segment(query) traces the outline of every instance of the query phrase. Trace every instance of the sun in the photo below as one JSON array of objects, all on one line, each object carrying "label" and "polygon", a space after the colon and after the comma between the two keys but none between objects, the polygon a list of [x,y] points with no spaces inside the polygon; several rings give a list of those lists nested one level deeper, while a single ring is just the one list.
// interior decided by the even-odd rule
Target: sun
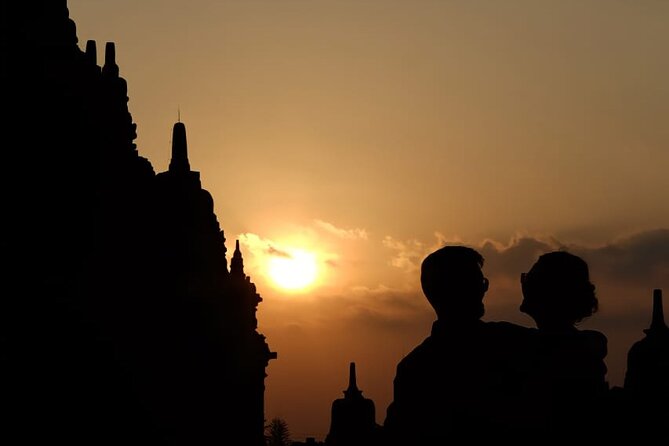
[{"label": "sun", "polygon": [[276,286],[285,290],[294,291],[304,290],[315,282],[318,271],[316,259],[314,254],[298,249],[290,249],[284,255],[271,257],[268,264],[268,274],[270,278]]}]

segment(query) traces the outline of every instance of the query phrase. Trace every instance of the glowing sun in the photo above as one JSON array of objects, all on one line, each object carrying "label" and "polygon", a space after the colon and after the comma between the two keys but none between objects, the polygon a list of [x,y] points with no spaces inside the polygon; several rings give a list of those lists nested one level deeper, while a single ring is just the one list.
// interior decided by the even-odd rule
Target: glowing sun
[{"label": "glowing sun", "polygon": [[295,249],[291,249],[286,256],[274,256],[269,260],[268,267],[268,274],[275,285],[286,290],[290,290],[295,291],[305,289],[316,280],[318,271],[316,259],[314,255],[306,251]]}]

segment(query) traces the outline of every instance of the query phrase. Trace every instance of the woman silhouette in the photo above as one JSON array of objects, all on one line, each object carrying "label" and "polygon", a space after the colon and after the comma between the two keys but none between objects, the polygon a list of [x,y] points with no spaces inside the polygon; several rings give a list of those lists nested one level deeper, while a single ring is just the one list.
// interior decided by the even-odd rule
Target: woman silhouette
[{"label": "woman silhouette", "polygon": [[576,327],[581,321],[593,315],[598,310],[598,300],[595,294],[595,287],[590,281],[588,265],[584,260],[577,256],[564,251],[556,251],[542,255],[527,273],[521,275],[523,298],[520,310],[534,319],[537,327],[536,353],[528,386],[529,401],[535,416],[533,429],[539,429],[554,439],[565,435],[569,438],[597,433],[597,423],[598,405],[609,389],[606,379],[607,368],[604,361],[607,353],[607,338],[601,332],[590,330],[580,330]]}]

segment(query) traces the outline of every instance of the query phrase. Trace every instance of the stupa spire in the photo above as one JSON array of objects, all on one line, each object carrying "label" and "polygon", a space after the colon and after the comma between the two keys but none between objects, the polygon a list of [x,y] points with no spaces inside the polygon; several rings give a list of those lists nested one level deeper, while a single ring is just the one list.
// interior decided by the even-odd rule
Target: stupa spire
[{"label": "stupa spire", "polygon": [[662,289],[655,289],[653,292],[653,302],[652,317],[651,324],[649,328],[644,331],[648,334],[662,332],[669,329],[666,324],[664,317],[662,297]]},{"label": "stupa spire", "polygon": [[362,391],[359,390],[357,386],[356,369],[355,362],[351,362],[349,368],[349,383],[348,388],[344,392],[346,398],[358,397],[362,395]]},{"label": "stupa spire", "polygon": [[86,58],[92,65],[97,66],[97,50],[96,41],[94,40],[88,40],[86,44],[85,54]]},{"label": "stupa spire", "polygon": [[357,387],[356,370],[355,362],[351,362],[349,366],[349,382],[348,389],[344,391],[344,397],[334,401],[332,405],[330,430],[325,441],[325,445],[365,445],[378,443],[377,425],[375,419],[375,406],[373,401],[362,396],[362,391]]},{"label": "stupa spire", "polygon": [[107,42],[105,48],[105,62],[102,71],[103,75],[115,78],[119,77],[119,68],[117,64],[116,65],[115,53],[116,55],[114,42]]},{"label": "stupa spire", "polygon": [[231,262],[230,273],[234,276],[245,277],[244,270],[243,260],[240,248],[239,240],[236,240],[236,245]]},{"label": "stupa spire", "polygon": [[169,172],[190,172],[190,167],[188,159],[187,143],[186,130],[185,126],[180,120],[174,124],[172,139],[172,153],[169,168]]}]

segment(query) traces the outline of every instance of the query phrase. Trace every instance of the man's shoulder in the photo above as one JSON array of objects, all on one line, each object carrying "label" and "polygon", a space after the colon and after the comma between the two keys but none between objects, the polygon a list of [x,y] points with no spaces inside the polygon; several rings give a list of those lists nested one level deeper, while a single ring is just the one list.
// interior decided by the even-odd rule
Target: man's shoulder
[{"label": "man's shoulder", "polygon": [[434,349],[434,338],[431,336],[427,336],[421,343],[416,346],[406,355],[401,359],[400,363],[406,362],[410,362],[419,358],[420,358],[429,353]]},{"label": "man's shoulder", "polygon": [[412,368],[429,360],[434,356],[437,346],[433,336],[428,336],[419,344],[400,360],[397,367],[398,371]]},{"label": "man's shoulder", "polygon": [[425,363],[429,363],[444,356],[445,349],[452,348],[461,348],[472,343],[478,345],[484,341],[492,348],[505,348],[511,345],[519,346],[524,345],[537,333],[536,329],[527,327],[504,321],[481,321],[476,329],[458,336],[453,336],[453,333],[444,334],[443,327],[435,327],[440,329],[433,329],[433,333],[425,339],[400,360],[397,367],[399,371],[421,366]]}]

